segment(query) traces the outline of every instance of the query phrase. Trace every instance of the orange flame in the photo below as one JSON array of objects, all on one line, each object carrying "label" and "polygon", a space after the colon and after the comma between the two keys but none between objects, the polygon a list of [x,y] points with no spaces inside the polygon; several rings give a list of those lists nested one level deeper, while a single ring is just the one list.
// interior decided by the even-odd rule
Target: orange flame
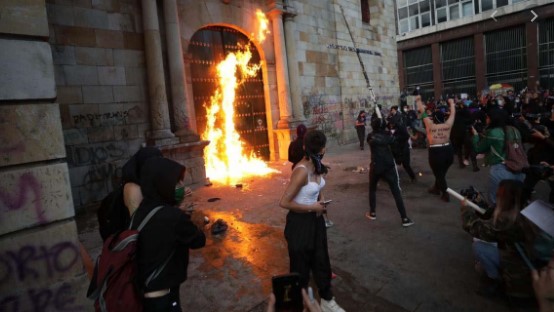
[{"label": "orange flame", "polygon": [[270,34],[269,27],[269,22],[265,14],[259,9],[257,10],[256,11],[256,15],[258,23],[258,29],[259,27],[257,38],[258,42],[263,42],[268,34]]},{"label": "orange flame", "polygon": [[[266,163],[253,155],[245,156],[243,150],[243,144],[234,124],[234,103],[237,88],[245,79],[256,76],[261,67],[261,64],[250,65],[249,62],[252,57],[249,45],[241,51],[228,54],[225,59],[217,65],[217,76],[219,85],[210,101],[210,105],[206,107],[207,121],[206,129],[202,135],[202,139],[211,141],[205,150],[206,175],[213,181],[230,184],[238,183],[243,177],[266,175],[277,171],[268,167]],[[240,82],[237,76],[237,69],[241,78]]]}]

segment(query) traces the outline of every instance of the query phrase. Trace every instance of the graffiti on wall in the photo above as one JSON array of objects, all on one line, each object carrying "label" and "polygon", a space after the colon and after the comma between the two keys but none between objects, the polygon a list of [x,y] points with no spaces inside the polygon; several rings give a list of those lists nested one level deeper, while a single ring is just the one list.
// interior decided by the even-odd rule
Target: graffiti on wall
[{"label": "graffiti on wall", "polygon": [[70,163],[77,166],[90,165],[102,164],[111,161],[120,159],[125,155],[126,149],[126,145],[118,142],[113,142],[105,144],[93,145],[79,146],[72,149],[73,151],[71,161]]},{"label": "graffiti on wall", "polygon": [[36,283],[42,280],[53,280],[76,267],[81,266],[79,248],[72,241],[62,241],[52,245],[40,244],[31,244],[0,252],[0,288],[6,290],[18,283],[34,286],[18,293],[4,296],[0,296],[0,311],[21,311],[28,310],[28,307],[32,307],[31,311],[79,311],[85,308],[76,304],[77,299],[71,285],[65,282],[60,285],[36,286],[44,283]]},{"label": "graffiti on wall", "polygon": [[131,110],[126,110],[122,111],[117,111],[102,113],[95,113],[77,114],[71,116],[73,121],[74,125],[79,126],[83,126],[94,127],[99,126],[103,123],[108,122],[127,123],[127,119],[131,114]]},{"label": "graffiti on wall", "polygon": [[84,176],[82,183],[84,187],[87,191],[94,192],[100,191],[104,188],[103,183],[107,182],[111,182],[115,186],[119,180],[120,182],[122,175],[122,167],[118,167],[110,163],[105,163],[98,165],[92,165]]},{"label": "graffiti on wall", "polygon": [[44,215],[44,210],[41,203],[41,192],[42,188],[39,182],[32,173],[24,173],[19,178],[15,189],[4,189],[0,188],[0,207],[9,211],[16,211],[21,209],[27,205],[30,202],[34,203],[34,208],[38,223],[46,223],[47,221]]}]

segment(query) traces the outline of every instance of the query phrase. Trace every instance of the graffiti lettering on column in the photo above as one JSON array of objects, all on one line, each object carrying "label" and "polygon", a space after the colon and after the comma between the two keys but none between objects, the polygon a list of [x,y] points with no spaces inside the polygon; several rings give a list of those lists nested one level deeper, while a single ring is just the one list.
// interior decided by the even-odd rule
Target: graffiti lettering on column
[{"label": "graffiti lettering on column", "polygon": [[27,307],[32,307],[31,311],[81,311],[85,310],[85,307],[76,304],[75,292],[69,284],[64,283],[60,286],[38,288],[30,288],[23,292],[17,295],[8,296],[4,298],[0,297],[0,311],[13,312],[28,311]]},{"label": "graffiti lettering on column", "polygon": [[118,159],[124,156],[126,150],[120,145],[111,143],[106,145],[100,146],[84,146],[75,148],[74,153],[74,157],[73,162],[75,165],[98,164],[104,163],[111,159]]},{"label": "graffiti lettering on column", "polygon": [[33,202],[36,214],[37,221],[40,223],[44,223],[47,221],[45,217],[41,202],[41,185],[37,179],[30,173],[24,173],[19,178],[16,190],[5,190],[0,187],[0,206],[10,211],[18,210],[25,206],[29,202]]},{"label": "graffiti lettering on column", "polygon": [[120,121],[125,121],[129,114],[129,110],[125,111],[119,111],[104,113],[99,113],[81,114],[72,116],[74,123],[87,122],[93,123],[97,121],[106,120],[110,120],[114,119]]},{"label": "graffiti lettering on column", "polygon": [[57,273],[62,273],[67,271],[77,264],[79,259],[79,248],[73,243],[69,241],[60,242],[52,246],[40,245],[36,246],[30,245],[19,248],[19,250],[9,250],[5,251],[0,254],[0,266],[2,266],[0,270],[0,285],[6,283],[15,278],[19,282],[35,281],[45,278],[51,278]]}]

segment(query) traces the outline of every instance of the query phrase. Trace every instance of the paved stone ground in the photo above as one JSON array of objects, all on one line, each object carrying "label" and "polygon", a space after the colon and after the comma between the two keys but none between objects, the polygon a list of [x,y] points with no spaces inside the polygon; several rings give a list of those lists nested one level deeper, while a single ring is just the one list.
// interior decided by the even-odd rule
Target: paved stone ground
[{"label": "paved stone ground", "polygon": [[[335,225],[328,230],[330,255],[333,270],[339,277],[332,282],[337,302],[348,311],[533,311],[533,307],[513,308],[500,299],[492,300],[477,296],[474,292],[478,285],[478,275],[474,272],[471,248],[471,237],[462,230],[458,202],[445,203],[425,191],[434,181],[427,162],[427,151],[423,149],[412,150],[413,169],[422,175],[412,184],[403,169],[398,169],[408,214],[416,223],[410,228],[401,227],[399,215],[387,185],[383,181],[378,188],[377,221],[370,221],[363,216],[368,207],[368,177],[369,151],[360,151],[356,144],[329,148],[324,160],[331,168],[327,181],[326,198],[334,200],[329,207],[329,215]],[[271,276],[286,273],[288,269],[288,258],[283,233],[286,211],[278,207],[278,202],[290,175],[290,164],[280,161],[269,164],[280,172],[269,177],[245,179],[242,188],[219,185],[195,187],[189,200],[194,202],[196,210],[205,214],[213,221],[221,217],[229,223],[229,231],[220,237],[207,234],[208,242],[205,248],[190,253],[189,278],[181,287],[182,304],[184,311],[265,311],[265,299],[271,290]],[[448,171],[447,179],[450,187],[457,190],[473,185],[480,190],[485,190],[488,167],[474,174],[470,168],[461,169],[454,165]],[[80,239],[94,258],[101,249],[101,241],[97,232],[95,216],[89,214],[78,217]],[[537,188],[539,196],[546,193],[546,186],[541,182]],[[355,173],[361,166],[366,172]]]}]

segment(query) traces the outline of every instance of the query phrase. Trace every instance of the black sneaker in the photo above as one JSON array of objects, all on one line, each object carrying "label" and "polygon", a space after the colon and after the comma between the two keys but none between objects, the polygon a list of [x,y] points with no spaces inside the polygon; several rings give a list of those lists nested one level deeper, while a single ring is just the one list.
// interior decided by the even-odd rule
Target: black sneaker
[{"label": "black sneaker", "polygon": [[365,215],[365,217],[371,220],[376,220],[376,213],[374,212],[366,212]]},{"label": "black sneaker", "polygon": [[414,223],[411,219],[407,218],[403,218],[402,221],[402,226],[404,227],[408,227],[414,224]]}]

